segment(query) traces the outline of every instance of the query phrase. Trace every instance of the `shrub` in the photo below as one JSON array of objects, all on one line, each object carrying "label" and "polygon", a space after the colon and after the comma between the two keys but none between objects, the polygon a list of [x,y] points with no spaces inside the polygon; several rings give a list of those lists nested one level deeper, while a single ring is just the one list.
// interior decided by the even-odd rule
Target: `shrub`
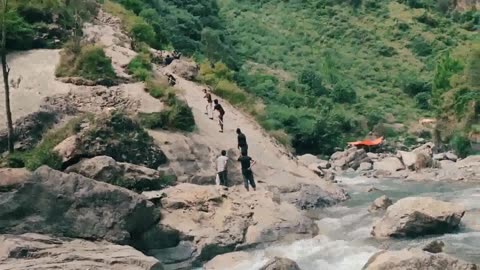
[{"label": "shrub", "polygon": [[316,96],[318,96],[322,95],[326,93],[326,89],[323,85],[322,80],[319,74],[311,70],[307,69],[304,69],[299,75],[298,81],[302,84],[306,85],[308,94]]},{"label": "shrub", "polygon": [[454,151],[455,153],[461,157],[465,157],[472,151],[471,146],[471,144],[467,137],[463,134],[458,133],[454,135],[450,141],[450,146]]},{"label": "shrub", "polygon": [[150,79],[146,81],[145,90],[153,97],[159,99],[166,97],[168,94],[173,92],[174,90],[168,86],[168,84],[169,83],[160,81],[158,80]]},{"label": "shrub", "polygon": [[133,40],[134,40],[135,44],[138,44],[142,42],[152,45],[155,43],[155,39],[156,35],[154,29],[148,24],[142,21],[143,22],[136,22],[132,27],[130,31],[130,35]]},{"label": "shrub", "polygon": [[422,93],[417,94],[414,98],[417,106],[418,108],[426,110],[430,108],[430,104],[431,94],[426,92],[422,92]]},{"label": "shrub", "polygon": [[16,11],[11,11],[6,14],[6,28],[8,29],[7,34],[7,39],[6,43],[8,49],[13,50],[31,49],[34,36],[34,31],[31,25],[24,20]]},{"label": "shrub", "polygon": [[141,124],[145,127],[151,129],[157,129],[178,130],[190,132],[195,129],[195,123],[194,119],[193,114],[190,107],[185,102],[180,100],[176,98],[174,94],[170,94],[166,102],[169,106],[161,112],[149,113],[139,113],[138,117]]},{"label": "shrub", "polygon": [[423,57],[431,55],[433,51],[431,44],[425,40],[425,39],[420,36],[417,36],[410,42],[409,47],[416,55]]},{"label": "shrub", "polygon": [[356,100],[356,93],[352,87],[351,85],[347,85],[342,83],[337,83],[331,91],[330,93],[330,97],[336,102],[341,103],[354,103]]},{"label": "shrub", "polygon": [[62,51],[60,62],[56,70],[56,76],[60,77],[69,76],[79,76],[91,80],[113,80],[117,77],[112,65],[111,59],[106,56],[102,47],[91,45],[87,45],[77,48],[77,46],[74,42],[70,42],[65,44],[63,52]]},{"label": "shrub", "polygon": [[79,75],[85,78],[90,80],[109,79],[114,79],[116,76],[115,72],[113,68],[111,59],[107,57],[102,47],[92,45],[88,45],[83,47],[78,58],[76,62],[76,68]]},{"label": "shrub", "polygon": [[411,96],[414,96],[420,93],[431,93],[432,87],[430,83],[415,78],[411,78],[410,81],[404,82],[403,91],[407,94]]}]

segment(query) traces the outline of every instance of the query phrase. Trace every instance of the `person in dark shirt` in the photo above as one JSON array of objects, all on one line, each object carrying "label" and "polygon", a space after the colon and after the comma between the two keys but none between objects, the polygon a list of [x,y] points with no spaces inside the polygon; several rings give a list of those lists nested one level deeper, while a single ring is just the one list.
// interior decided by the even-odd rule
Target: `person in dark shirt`
[{"label": "person in dark shirt", "polygon": [[224,133],[224,116],[225,112],[222,106],[220,105],[218,100],[216,98],[214,101],[214,110],[217,111],[218,111],[219,122],[220,128],[220,132]]},{"label": "person in dark shirt", "polygon": [[167,66],[171,64],[173,62],[174,58],[169,55],[167,55],[167,57],[165,59],[165,65],[167,65]]},{"label": "person in dark shirt", "polygon": [[251,186],[255,192],[256,190],[256,185],[254,179],[253,173],[251,169],[255,164],[256,162],[244,152],[243,152],[241,156],[237,159],[241,164],[242,175],[243,175],[244,180],[244,184],[247,191],[249,191],[249,186]]},{"label": "person in dark shirt", "polygon": [[211,93],[209,93],[207,89],[205,89],[203,90],[205,94],[204,98],[207,99],[206,111],[205,114],[209,116],[210,119],[213,119],[213,102]]},{"label": "person in dark shirt", "polygon": [[245,134],[243,134],[240,128],[237,128],[236,132],[237,134],[238,146],[238,150],[239,148],[241,153],[246,153],[248,156],[248,146]]}]

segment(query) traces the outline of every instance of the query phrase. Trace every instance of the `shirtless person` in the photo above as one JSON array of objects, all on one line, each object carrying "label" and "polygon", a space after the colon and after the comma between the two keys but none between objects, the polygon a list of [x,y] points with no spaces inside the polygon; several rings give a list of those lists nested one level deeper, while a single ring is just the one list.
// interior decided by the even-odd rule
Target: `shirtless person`
[{"label": "shirtless person", "polygon": [[212,95],[207,91],[209,90],[205,89],[203,90],[205,94],[204,98],[207,99],[206,111],[205,114],[211,119],[213,119],[213,105]]},{"label": "shirtless person", "polygon": [[215,107],[214,105],[214,110],[218,111],[219,115],[218,116],[219,120],[220,130],[219,132],[223,133],[224,131],[224,116],[225,112],[223,108],[219,103],[218,99],[215,99],[214,101]]}]

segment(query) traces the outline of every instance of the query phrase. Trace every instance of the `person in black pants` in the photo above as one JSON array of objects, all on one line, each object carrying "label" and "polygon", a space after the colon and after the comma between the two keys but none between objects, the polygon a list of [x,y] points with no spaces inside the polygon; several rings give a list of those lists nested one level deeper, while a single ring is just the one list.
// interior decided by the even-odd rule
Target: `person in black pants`
[{"label": "person in black pants", "polygon": [[214,110],[218,111],[219,115],[218,116],[220,128],[220,130],[219,132],[223,133],[224,131],[224,119],[225,111],[221,105],[219,103],[218,99],[215,99],[214,102]]},{"label": "person in black pants", "polygon": [[243,175],[244,180],[244,184],[247,191],[249,191],[249,186],[251,186],[255,192],[256,190],[256,185],[254,179],[253,173],[251,169],[255,164],[256,162],[250,157],[245,153],[242,153],[241,157],[238,158],[238,160],[241,164],[242,175]]},{"label": "person in black pants", "polygon": [[246,153],[248,156],[248,146],[245,134],[243,134],[240,128],[237,128],[236,132],[237,134],[238,145],[238,149],[239,149],[241,153]]}]

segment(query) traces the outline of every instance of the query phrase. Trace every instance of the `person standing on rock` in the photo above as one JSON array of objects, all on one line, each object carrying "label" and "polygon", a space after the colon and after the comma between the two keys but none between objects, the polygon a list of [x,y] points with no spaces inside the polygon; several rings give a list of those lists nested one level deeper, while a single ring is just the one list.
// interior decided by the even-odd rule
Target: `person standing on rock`
[{"label": "person standing on rock", "polygon": [[214,111],[218,111],[218,116],[219,120],[220,130],[219,132],[223,133],[224,131],[224,116],[225,112],[223,108],[219,103],[218,99],[215,99],[214,102]]},{"label": "person standing on rock", "polygon": [[245,134],[243,134],[240,128],[237,128],[236,133],[237,133],[238,149],[239,149],[241,153],[246,153],[248,156],[248,146]]},{"label": "person standing on rock", "polygon": [[244,179],[244,184],[247,191],[249,191],[249,186],[251,186],[255,192],[256,190],[256,186],[253,175],[252,168],[256,163],[256,161],[255,161],[244,152],[242,152],[242,154],[238,159],[238,160],[241,164],[241,168],[243,177]]},{"label": "person standing on rock", "polygon": [[205,114],[211,119],[213,119],[213,102],[211,93],[209,93],[207,89],[204,89],[205,96],[204,97],[207,101],[206,110]]},{"label": "person standing on rock", "polygon": [[220,185],[227,186],[228,182],[227,174],[228,176],[227,169],[228,158],[226,155],[226,151],[222,149],[221,154],[217,159],[216,161],[217,165],[217,173],[220,181]]}]

